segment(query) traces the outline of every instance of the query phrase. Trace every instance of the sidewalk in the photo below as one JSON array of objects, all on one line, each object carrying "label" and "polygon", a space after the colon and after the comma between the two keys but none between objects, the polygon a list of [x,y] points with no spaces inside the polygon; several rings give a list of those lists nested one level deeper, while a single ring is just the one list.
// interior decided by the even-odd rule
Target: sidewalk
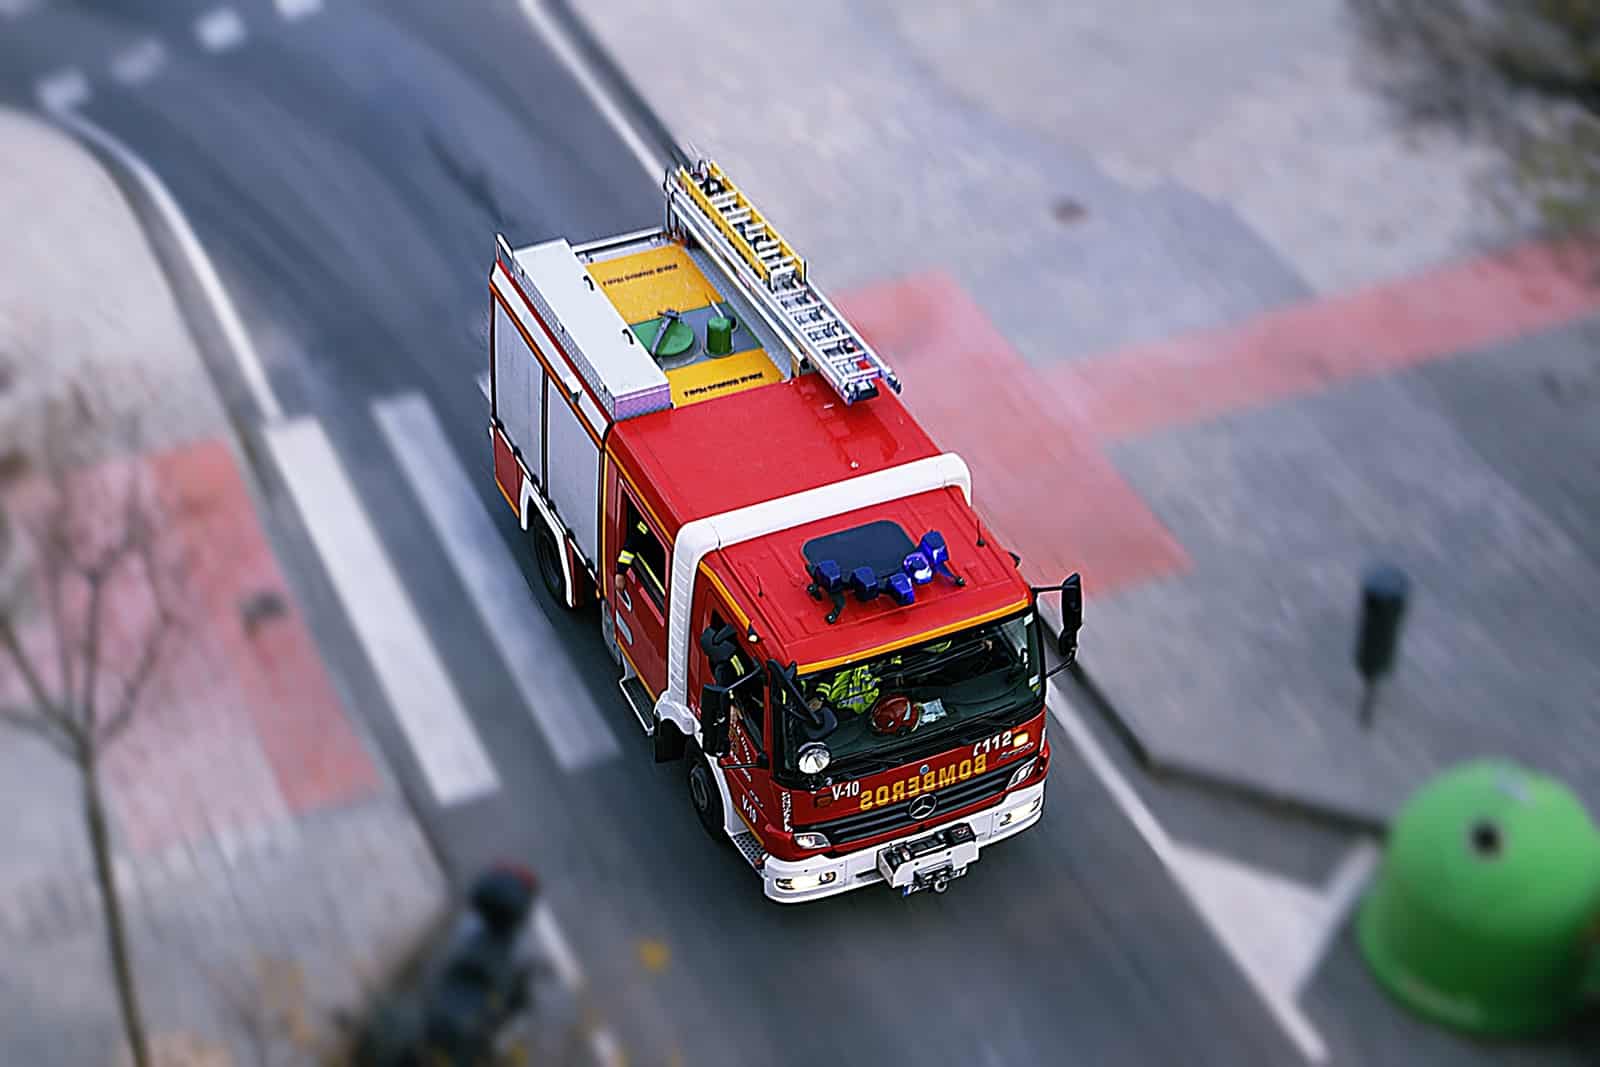
[{"label": "sidewalk", "polygon": [[[818,3],[799,21],[708,0],[668,9],[633,1],[580,5],[580,14],[680,140],[733,173],[906,380],[906,403],[974,467],[976,499],[1040,583],[1082,570],[1088,598],[1081,664],[1156,763],[1380,824],[1425,776],[1479,752],[1506,753],[1561,775],[1600,808],[1600,724],[1594,717],[1600,552],[1592,518],[1600,501],[1600,386],[1590,358],[1600,291],[1573,285],[1537,248],[1499,259],[1489,251],[1516,242],[1474,192],[1490,156],[1453,138],[1399,130],[1365,84],[1366,63],[1337,0],[1287,6],[1231,0],[1194,17],[1137,14],[1109,1],[994,7],[971,0],[934,10],[883,3]],[[1359,573],[1379,557],[1407,567],[1415,585],[1398,667],[1368,735],[1355,725],[1359,684],[1352,662]]]},{"label": "sidewalk", "polygon": [[[225,418],[145,239],[113,183],[75,144],[31,119],[0,112],[0,216],[8,219],[7,258],[0,266],[0,348],[11,384],[0,392],[0,453],[34,448],[41,402],[76,387],[102,427],[125,415],[139,415],[144,452],[131,458],[99,446],[89,461],[141,474],[154,491],[163,523],[162,548],[188,558],[179,611],[188,622],[129,729],[108,752],[102,767],[140,994],[156,1048],[210,1048],[210,1063],[253,1062],[251,1020],[275,1006],[320,1028],[334,1009],[353,1007],[362,989],[433,921],[446,893],[445,881],[394,782],[325,667],[262,527]],[[28,735],[0,731],[0,903],[0,1063],[81,1067],[115,1063],[120,1035],[73,768]],[[112,631],[136,625],[143,603],[119,590],[106,605]],[[0,671],[0,695],[10,695],[17,680]],[[276,1041],[295,1040],[281,1023]]]}]

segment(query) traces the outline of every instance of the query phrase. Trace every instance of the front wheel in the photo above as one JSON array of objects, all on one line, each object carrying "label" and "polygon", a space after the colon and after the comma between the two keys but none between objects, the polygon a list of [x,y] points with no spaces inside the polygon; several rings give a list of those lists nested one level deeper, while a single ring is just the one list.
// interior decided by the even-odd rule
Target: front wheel
[{"label": "front wheel", "polygon": [[685,753],[687,766],[686,780],[691,803],[702,826],[718,842],[725,840],[724,821],[721,795],[708,764],[697,746],[691,744]]}]

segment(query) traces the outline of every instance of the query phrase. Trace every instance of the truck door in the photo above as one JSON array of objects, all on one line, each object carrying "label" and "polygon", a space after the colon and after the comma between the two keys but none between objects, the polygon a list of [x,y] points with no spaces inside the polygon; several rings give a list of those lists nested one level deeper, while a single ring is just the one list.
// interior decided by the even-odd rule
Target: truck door
[{"label": "truck door", "polygon": [[[733,694],[729,728],[729,752],[719,762],[728,771],[727,784],[739,818],[761,837],[759,827],[772,820],[765,806],[771,791],[766,786],[767,778],[751,771],[763,767],[768,733],[765,685],[759,680],[740,687]],[[742,635],[737,641],[737,655],[732,662],[712,666],[697,649],[700,671],[703,677],[722,685],[730,685],[753,669],[759,669],[759,661]],[[704,623],[714,630],[722,629],[726,621],[722,613],[712,609]]]},{"label": "truck door", "polygon": [[617,524],[608,543],[613,546],[615,570],[613,608],[618,644],[653,699],[659,697],[665,685],[665,653],[667,632],[668,558],[662,534],[651,525],[630,489],[618,479],[616,484],[621,506],[616,511]]}]

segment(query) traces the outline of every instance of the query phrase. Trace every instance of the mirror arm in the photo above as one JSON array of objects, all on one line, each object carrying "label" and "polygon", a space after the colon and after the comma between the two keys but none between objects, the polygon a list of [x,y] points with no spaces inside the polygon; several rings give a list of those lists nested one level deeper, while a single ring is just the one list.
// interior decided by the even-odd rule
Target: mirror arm
[{"label": "mirror arm", "polygon": [[782,703],[782,711],[802,722],[816,727],[821,725],[817,716],[812,715],[806,707],[802,696],[785,671],[775,660],[768,660],[768,669],[776,685],[781,685],[788,697]]},{"label": "mirror arm", "polygon": [[1069,670],[1077,664],[1075,655],[1072,659],[1061,661],[1055,666],[1046,671],[1043,676],[1043,680],[1047,680],[1050,678],[1063,671]]}]

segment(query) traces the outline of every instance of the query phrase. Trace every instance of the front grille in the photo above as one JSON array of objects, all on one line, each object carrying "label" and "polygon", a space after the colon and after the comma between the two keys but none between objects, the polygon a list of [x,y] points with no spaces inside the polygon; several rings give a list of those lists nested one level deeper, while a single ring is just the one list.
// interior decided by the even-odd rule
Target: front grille
[{"label": "front grille", "polygon": [[[832,844],[839,845],[910,827],[915,824],[907,813],[912,800],[907,800],[821,823],[795,827],[796,831],[808,830],[824,833]],[[990,798],[1002,792],[1016,766],[1009,765],[930,794],[938,798],[939,803],[934,813],[922,822],[942,819],[952,812]]]}]

